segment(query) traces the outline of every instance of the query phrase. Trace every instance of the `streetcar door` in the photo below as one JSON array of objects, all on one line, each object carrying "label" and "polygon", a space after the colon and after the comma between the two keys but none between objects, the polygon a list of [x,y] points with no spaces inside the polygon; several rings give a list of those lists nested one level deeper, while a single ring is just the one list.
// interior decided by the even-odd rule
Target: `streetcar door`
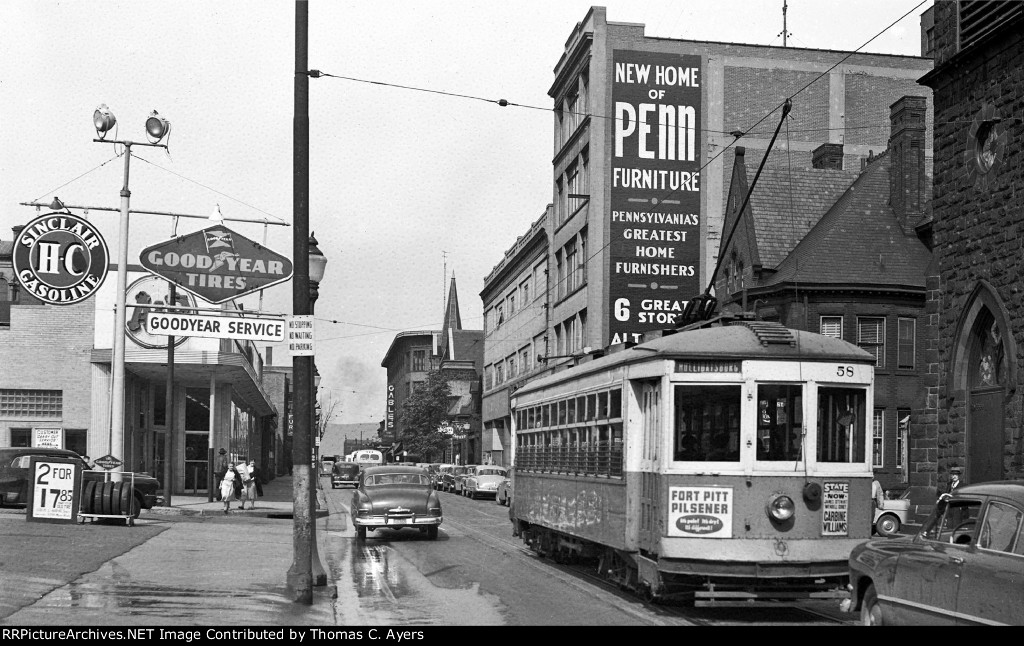
[{"label": "streetcar door", "polygon": [[641,461],[640,476],[641,480],[640,495],[640,517],[639,536],[640,544],[646,546],[656,542],[659,538],[656,533],[657,521],[655,515],[659,507],[658,502],[659,497],[656,472],[661,444],[661,396],[660,381],[642,381],[640,385],[640,402],[642,426],[642,444],[640,452]]}]

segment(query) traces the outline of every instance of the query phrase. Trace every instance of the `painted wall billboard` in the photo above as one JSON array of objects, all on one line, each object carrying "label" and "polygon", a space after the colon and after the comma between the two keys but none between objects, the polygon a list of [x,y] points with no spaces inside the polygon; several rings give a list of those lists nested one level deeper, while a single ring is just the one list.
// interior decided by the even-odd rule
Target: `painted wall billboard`
[{"label": "painted wall billboard", "polygon": [[609,287],[610,343],[638,342],[643,332],[671,327],[689,299],[702,291],[700,269],[701,68],[699,56],[617,50],[613,52],[612,100],[614,121],[612,142]]}]

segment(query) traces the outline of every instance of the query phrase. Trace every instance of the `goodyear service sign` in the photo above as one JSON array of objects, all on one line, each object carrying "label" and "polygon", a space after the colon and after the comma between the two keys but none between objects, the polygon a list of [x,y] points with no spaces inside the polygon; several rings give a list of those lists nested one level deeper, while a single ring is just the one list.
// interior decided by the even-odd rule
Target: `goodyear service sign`
[{"label": "goodyear service sign", "polygon": [[140,263],[145,269],[214,304],[219,304],[287,280],[292,276],[293,266],[289,259],[221,225],[215,225],[202,230],[148,247],[140,253]]}]

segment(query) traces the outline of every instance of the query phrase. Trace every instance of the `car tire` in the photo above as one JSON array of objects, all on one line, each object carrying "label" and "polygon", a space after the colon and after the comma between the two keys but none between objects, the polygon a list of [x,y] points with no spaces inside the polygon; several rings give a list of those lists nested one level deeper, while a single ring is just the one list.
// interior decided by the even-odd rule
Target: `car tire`
[{"label": "car tire", "polygon": [[427,536],[428,540],[436,540],[438,536],[438,525],[432,525],[427,527]]},{"label": "car tire", "polygon": [[365,541],[366,537],[367,531],[365,526],[356,526],[356,539],[359,541]]},{"label": "car tire", "polygon": [[862,601],[860,615],[860,624],[866,626],[879,626],[884,625],[882,617],[881,607],[878,601],[877,593],[873,584],[870,584],[865,592],[864,597]]},{"label": "car tire", "polygon": [[93,481],[86,481],[83,493],[80,499],[80,506],[79,513],[84,514],[89,514],[93,513],[92,500],[97,482]]},{"label": "car tire", "polygon": [[127,516],[132,514],[132,508],[133,490],[130,482],[121,482],[119,489],[120,489],[114,513]]},{"label": "car tire", "polygon": [[881,536],[886,537],[893,536],[899,532],[901,525],[898,517],[892,514],[883,514],[876,522],[875,528],[877,533]]}]

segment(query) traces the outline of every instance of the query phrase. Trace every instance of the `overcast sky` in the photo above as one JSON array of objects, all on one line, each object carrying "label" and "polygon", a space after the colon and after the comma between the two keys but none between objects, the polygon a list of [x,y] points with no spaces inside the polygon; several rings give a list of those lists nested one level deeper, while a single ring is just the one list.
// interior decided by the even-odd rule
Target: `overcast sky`
[{"label": "overcast sky", "polygon": [[[310,1],[308,67],[352,79],[310,78],[310,225],[329,260],[317,307],[317,364],[326,396],[340,401],[334,423],[366,423],[384,417],[386,373],[380,364],[397,331],[439,329],[448,277],[456,276],[464,328],[482,329],[482,280],[552,200],[552,72],[572,31],[593,3],[574,0],[346,2]],[[60,197],[65,203],[118,208],[124,164],[110,143],[93,143],[92,112],[105,102],[118,118],[118,139],[145,141],[144,121],[154,109],[171,121],[170,150],[134,147],[130,183],[132,209],[206,215],[218,204],[225,217],[292,223],[292,121],[294,113],[295,4],[285,1],[131,2],[0,0],[0,239],[12,240],[11,227],[32,220],[36,211],[19,203]],[[920,55],[920,18],[931,0],[788,0],[788,46]],[[608,0],[607,20],[644,24],[648,36],[782,46],[783,0]],[[133,214],[129,259],[138,262],[138,250],[172,237],[172,218]],[[265,292],[264,311],[291,312],[290,282]],[[116,260],[118,213],[92,211]],[[291,227],[269,226],[266,235],[269,248],[291,257]],[[228,221],[228,227],[260,243],[265,239],[263,225]],[[182,219],[178,235],[208,227],[203,220]],[[275,349],[275,364],[291,365],[284,347]],[[865,46],[866,42],[913,8],[911,14]],[[500,107],[491,102],[503,98],[524,107]],[[247,310],[260,304],[256,296],[244,298]]]}]

